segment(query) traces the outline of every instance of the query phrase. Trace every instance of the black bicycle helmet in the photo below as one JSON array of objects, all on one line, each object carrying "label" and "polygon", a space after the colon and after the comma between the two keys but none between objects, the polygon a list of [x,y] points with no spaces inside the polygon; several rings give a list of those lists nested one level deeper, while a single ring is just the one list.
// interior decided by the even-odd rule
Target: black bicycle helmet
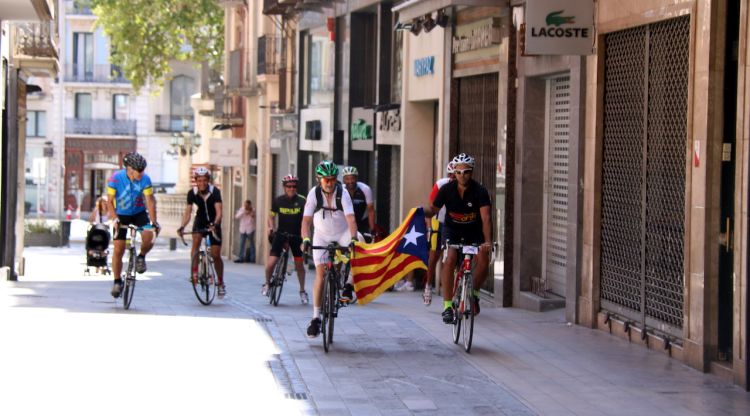
[{"label": "black bicycle helmet", "polygon": [[125,155],[123,162],[126,167],[128,166],[132,168],[137,171],[142,171],[146,168],[147,164],[146,160],[143,156],[136,152],[132,152]]}]

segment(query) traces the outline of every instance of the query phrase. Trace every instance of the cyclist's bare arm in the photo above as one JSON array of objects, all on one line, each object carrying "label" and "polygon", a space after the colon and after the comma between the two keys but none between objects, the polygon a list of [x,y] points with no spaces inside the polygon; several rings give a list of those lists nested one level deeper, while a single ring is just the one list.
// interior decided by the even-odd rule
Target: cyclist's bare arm
[{"label": "cyclist's bare arm", "polygon": [[[300,234],[303,239],[306,238],[310,238],[311,234],[310,229],[312,222],[312,217],[310,216],[303,216],[303,217]],[[355,228],[356,230],[356,225]]]},{"label": "cyclist's bare arm", "polygon": [[146,203],[148,212],[152,225],[156,225],[158,223],[157,219],[156,204],[156,200],[152,192],[151,194],[145,196]]},{"label": "cyclist's bare arm", "polygon": [[426,218],[429,218],[435,215],[441,209],[430,203],[429,205],[425,205],[423,208],[424,214]]},{"label": "cyclist's bare arm", "polygon": [[486,252],[490,251],[492,245],[491,230],[491,205],[480,207],[480,215],[482,220],[482,224],[484,240],[484,244],[482,244],[482,250]]},{"label": "cyclist's bare arm", "polygon": [[375,226],[375,214],[374,205],[375,204],[371,203],[367,205],[368,219],[370,229],[374,232]]},{"label": "cyclist's bare arm", "polygon": [[349,214],[345,216],[347,221],[348,226],[350,233],[351,236],[357,236],[357,227],[355,218],[354,214]]},{"label": "cyclist's bare arm", "polygon": [[275,224],[274,217],[275,219],[275,213],[272,211],[270,211],[268,219],[268,231],[269,235],[274,230]]},{"label": "cyclist's bare arm", "polygon": [[192,215],[192,204],[186,204],[184,213],[181,221],[180,226],[178,229],[178,233],[182,235],[182,230],[184,230],[184,228],[188,223],[189,222]]},{"label": "cyclist's bare arm", "polygon": [[214,220],[214,224],[216,225],[220,225],[221,224],[222,216],[222,203],[220,202],[216,202],[215,204],[216,216]]}]

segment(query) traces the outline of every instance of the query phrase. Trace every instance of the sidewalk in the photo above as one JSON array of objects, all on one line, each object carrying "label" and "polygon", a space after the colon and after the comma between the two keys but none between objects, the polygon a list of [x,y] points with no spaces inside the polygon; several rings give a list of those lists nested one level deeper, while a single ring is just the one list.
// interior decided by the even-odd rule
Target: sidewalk
[{"label": "sidewalk", "polygon": [[[565,324],[562,311],[541,313],[485,307],[477,318],[472,353],[467,355],[461,346],[453,344],[449,327],[441,322],[439,297],[429,308],[422,305],[420,293],[386,293],[369,305],[346,308],[339,313],[332,350],[326,355],[320,337],[309,341],[304,333],[311,316],[311,306],[300,306],[296,275],[287,280],[279,307],[269,306],[267,298],[260,296],[263,267],[225,262],[228,297],[208,307],[199,305],[187,280],[187,252],[182,248],[172,253],[160,245],[148,257],[149,272],[139,278],[131,311],[126,311],[108,295],[112,277],[83,276],[83,245],[73,243],[71,248],[26,248],[27,275],[18,282],[0,282],[0,332],[0,414],[31,415],[74,412],[78,414],[211,414],[436,415],[620,415],[643,414],[676,415],[750,415],[750,393],[710,375],[703,374],[661,354],[594,330]],[[121,402],[115,388],[125,386],[131,400]],[[307,286],[312,300],[310,271]]]}]

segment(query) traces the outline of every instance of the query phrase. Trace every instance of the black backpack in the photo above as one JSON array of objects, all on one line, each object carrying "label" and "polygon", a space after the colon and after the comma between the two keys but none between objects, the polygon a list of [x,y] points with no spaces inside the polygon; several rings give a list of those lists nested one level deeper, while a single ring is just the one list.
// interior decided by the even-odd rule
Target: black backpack
[{"label": "black backpack", "polygon": [[[322,190],[320,186],[315,186],[316,206],[314,212],[316,213],[322,209],[326,211],[333,211],[331,212],[339,211],[343,211],[343,208],[341,200],[343,191],[343,188],[340,183],[337,183],[335,191],[336,193],[335,198],[336,204],[336,208],[328,208],[323,206],[323,197]],[[325,211],[323,216],[325,217]]]}]

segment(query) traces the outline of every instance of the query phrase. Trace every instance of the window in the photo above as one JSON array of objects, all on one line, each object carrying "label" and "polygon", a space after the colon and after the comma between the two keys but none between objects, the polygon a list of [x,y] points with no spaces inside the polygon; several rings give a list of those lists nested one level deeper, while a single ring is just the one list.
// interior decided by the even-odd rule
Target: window
[{"label": "window", "polygon": [[27,114],[26,137],[46,137],[46,111],[28,111]]},{"label": "window", "polygon": [[170,107],[172,117],[193,116],[193,111],[190,105],[190,97],[194,89],[194,81],[192,78],[181,75],[176,77],[171,82],[170,96],[171,98]]},{"label": "window", "polygon": [[303,41],[304,52],[304,71],[302,80],[302,106],[328,104],[333,104],[335,57],[335,43],[329,39],[329,34],[324,26],[310,32],[304,35]]},{"label": "window", "polygon": [[91,94],[87,93],[75,93],[75,119],[92,119],[92,99]]},{"label": "window", "polygon": [[128,94],[113,94],[113,103],[112,118],[116,120],[127,120],[129,111],[128,110]]},{"label": "window", "polygon": [[94,60],[93,33],[87,32],[75,32],[73,35],[73,74],[76,79],[92,80],[94,70],[93,66]]}]

